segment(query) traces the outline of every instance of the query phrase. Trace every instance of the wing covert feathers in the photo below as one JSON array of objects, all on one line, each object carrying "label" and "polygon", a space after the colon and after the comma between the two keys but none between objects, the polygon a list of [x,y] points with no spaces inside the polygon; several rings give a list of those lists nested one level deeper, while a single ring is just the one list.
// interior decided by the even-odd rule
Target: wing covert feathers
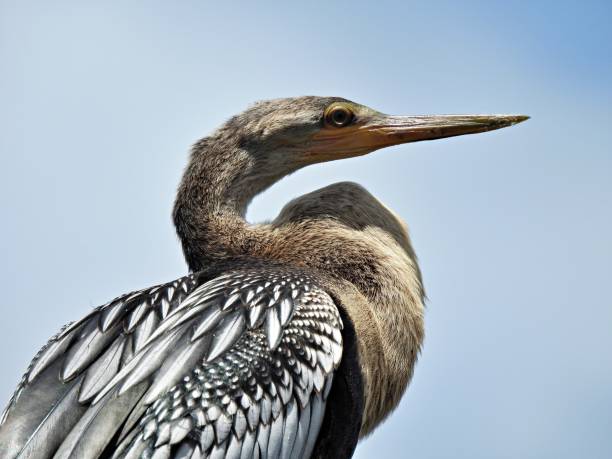
[{"label": "wing covert feathers", "polygon": [[251,458],[308,458],[313,450],[323,418],[332,380],[342,356],[341,316],[332,300],[309,275],[295,270],[251,268],[228,272],[200,285],[195,273],[170,283],[126,295],[98,308],[82,320],[63,329],[36,356],[9,405],[0,424],[0,456],[4,458],[93,458]]}]

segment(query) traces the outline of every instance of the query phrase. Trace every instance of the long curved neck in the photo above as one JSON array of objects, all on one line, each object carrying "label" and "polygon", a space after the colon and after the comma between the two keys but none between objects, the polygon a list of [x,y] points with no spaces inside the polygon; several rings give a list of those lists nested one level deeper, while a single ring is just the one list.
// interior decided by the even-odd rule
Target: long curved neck
[{"label": "long curved neck", "polygon": [[254,197],[293,170],[288,164],[281,168],[266,167],[258,158],[257,154],[250,152],[222,132],[205,138],[194,145],[189,163],[185,171],[177,193],[173,214],[175,226],[183,247],[184,254],[190,270],[195,271],[203,268],[209,261],[221,259],[230,256],[239,256],[249,252],[248,248],[250,228],[245,219],[246,208]]}]

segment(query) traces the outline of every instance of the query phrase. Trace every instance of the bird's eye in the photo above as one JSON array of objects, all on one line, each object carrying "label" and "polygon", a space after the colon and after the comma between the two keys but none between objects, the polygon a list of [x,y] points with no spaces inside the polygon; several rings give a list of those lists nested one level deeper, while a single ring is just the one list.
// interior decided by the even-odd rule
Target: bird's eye
[{"label": "bird's eye", "polygon": [[327,124],[336,127],[343,127],[349,125],[353,121],[354,117],[354,113],[347,107],[343,105],[335,105],[328,108],[325,113],[325,120]]}]

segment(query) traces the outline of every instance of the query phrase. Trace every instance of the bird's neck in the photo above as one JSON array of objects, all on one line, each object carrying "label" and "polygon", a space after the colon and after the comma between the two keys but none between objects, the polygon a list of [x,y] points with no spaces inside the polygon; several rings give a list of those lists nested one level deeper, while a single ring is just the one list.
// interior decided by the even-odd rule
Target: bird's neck
[{"label": "bird's neck", "polygon": [[240,257],[252,252],[253,237],[257,229],[246,222],[245,216],[248,205],[255,196],[292,171],[288,168],[268,168],[258,163],[257,156],[238,145],[216,138],[205,138],[195,145],[177,193],[173,215],[177,233],[181,241],[185,257],[190,270],[197,271],[207,266],[210,262],[230,258]]}]

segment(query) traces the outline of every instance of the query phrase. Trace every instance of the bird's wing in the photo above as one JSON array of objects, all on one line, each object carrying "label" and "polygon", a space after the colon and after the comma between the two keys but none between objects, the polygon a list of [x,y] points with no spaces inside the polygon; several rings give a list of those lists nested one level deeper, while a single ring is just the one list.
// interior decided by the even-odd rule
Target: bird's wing
[{"label": "bird's wing", "polygon": [[97,308],[81,320],[67,325],[42,348],[32,361],[0,419],[0,457],[8,459],[19,456],[23,458],[50,457],[68,431],[77,421],[95,396],[142,347],[153,331],[198,285],[198,276],[191,274],[172,282],[120,296],[107,304]]},{"label": "bird's wing", "polygon": [[[92,458],[113,452],[115,457],[309,457],[322,421],[334,371],[340,362],[342,351],[341,320],[334,302],[308,275],[294,271],[251,269],[230,272],[203,284],[152,324],[144,325],[148,318],[140,317],[137,328],[128,333],[129,323],[137,308],[125,315],[112,312],[112,303],[63,332],[35,361],[20,395],[12,406],[0,431],[0,442],[7,426],[19,427],[20,400],[40,381],[38,391],[44,390],[60,373],[62,391],[49,403],[45,400],[45,413],[34,427],[29,426],[29,435],[2,457],[23,457]],[[103,335],[116,325],[123,329],[103,344],[96,344],[103,338],[91,338],[90,334]],[[137,339],[135,331],[140,328],[145,337]],[[66,347],[60,342],[73,332]],[[84,364],[71,363],[77,356]],[[55,358],[45,357],[48,352],[55,352]],[[134,350],[124,359],[127,347]],[[62,351],[52,351],[54,344]],[[37,369],[44,361],[45,369]]]}]

